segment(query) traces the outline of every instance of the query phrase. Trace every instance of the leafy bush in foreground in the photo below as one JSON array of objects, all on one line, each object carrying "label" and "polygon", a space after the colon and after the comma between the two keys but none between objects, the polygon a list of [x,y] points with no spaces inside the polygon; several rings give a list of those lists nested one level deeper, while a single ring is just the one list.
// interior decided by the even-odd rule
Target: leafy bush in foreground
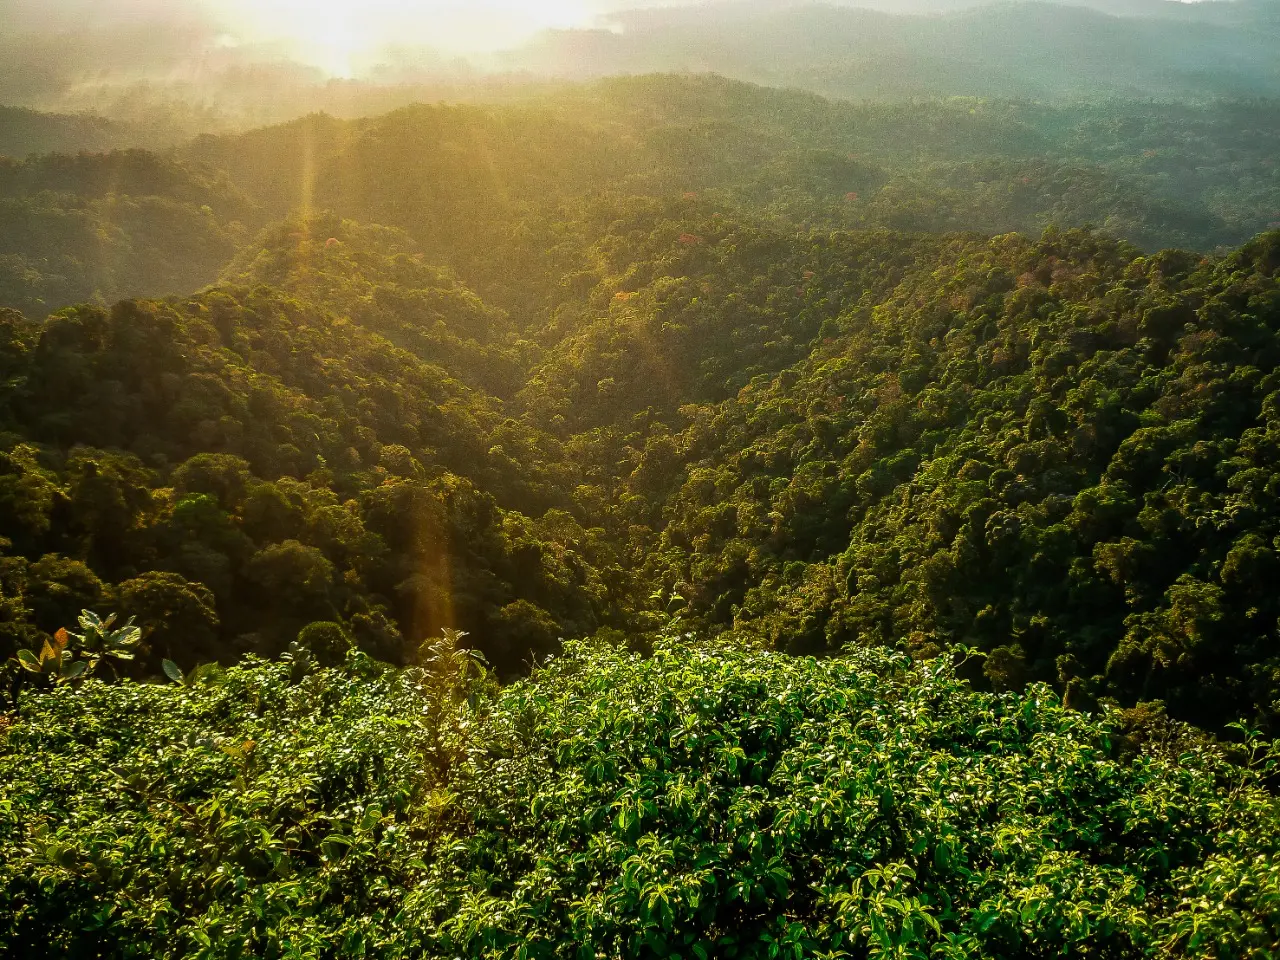
[{"label": "leafy bush in foreground", "polygon": [[419,849],[405,830],[425,776],[421,766],[433,747],[421,701],[407,677],[378,673],[357,657],[364,671],[329,671],[297,680],[294,663],[249,661],[213,682],[169,686],[90,682],[23,699],[0,764],[0,954],[15,956],[209,957],[358,955],[365,938],[374,939],[387,933]]},{"label": "leafy bush in foreground", "polygon": [[1272,956],[1280,942],[1280,807],[1265,785],[1266,755],[1251,768],[1235,764],[1203,740],[1136,754],[1113,721],[1065,711],[1044,686],[1001,696],[971,692],[947,659],[916,663],[883,652],[825,661],[663,640],[650,657],[579,642],[527,680],[495,693],[462,682],[467,658],[435,651],[431,667],[386,672],[354,653],[344,667],[301,677],[297,663],[248,662],[212,682],[167,686],[87,684],[24,695],[0,757],[0,953],[116,957],[682,957],[1191,955],[1211,957]]}]

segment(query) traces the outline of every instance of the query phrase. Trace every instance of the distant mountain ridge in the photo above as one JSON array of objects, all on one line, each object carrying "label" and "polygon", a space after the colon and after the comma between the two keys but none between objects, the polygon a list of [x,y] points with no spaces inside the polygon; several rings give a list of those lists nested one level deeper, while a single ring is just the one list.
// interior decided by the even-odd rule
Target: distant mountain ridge
[{"label": "distant mountain ridge", "polygon": [[714,72],[763,84],[799,87],[832,96],[885,99],[920,96],[1002,96],[1040,99],[1130,97],[1170,99],[1280,95],[1280,6],[1272,2],[1182,4],[1163,0],[1087,0],[1081,3],[1030,2],[975,4],[960,0],[912,4],[909,13],[872,0],[865,4],[748,0],[742,2],[634,11],[611,17],[609,29],[548,31],[535,42],[500,59],[501,68],[572,78],[656,71]]},{"label": "distant mountain ridge", "polygon": [[807,5],[818,5],[847,10],[865,10],[900,16],[952,14],[961,11],[994,6],[1045,5],[1088,8],[1114,17],[1171,19],[1180,21],[1238,23],[1273,17],[1280,6],[1273,0],[713,0],[701,3],[685,0],[686,2],[625,7],[603,17],[603,21],[623,29],[684,19],[689,22],[705,21],[707,13],[726,15],[753,15],[783,12]]}]

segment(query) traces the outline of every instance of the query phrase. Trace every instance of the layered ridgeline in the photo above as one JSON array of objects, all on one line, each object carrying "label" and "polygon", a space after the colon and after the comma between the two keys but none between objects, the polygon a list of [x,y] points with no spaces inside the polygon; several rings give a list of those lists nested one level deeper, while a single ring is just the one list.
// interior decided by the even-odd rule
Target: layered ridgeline
[{"label": "layered ridgeline", "polygon": [[[1280,232],[1209,252],[1257,225],[1251,198],[1274,199],[1268,130],[1156,109],[1146,127],[1108,107],[1054,114],[974,103],[861,112],[863,126],[822,121],[841,106],[714,81],[641,80],[604,86],[534,110],[420,108],[356,124],[316,118],[159,157],[139,152],[30,160],[0,169],[9,208],[30,216],[0,265],[17,288],[0,320],[0,950],[13,956],[279,958],[980,956],[1269,957],[1280,951],[1276,727],[1280,719],[1280,478]],[[1061,212],[1030,187],[1035,150],[1084,136],[1097,156],[1083,167],[1042,166],[1072,204],[1097,204],[1129,238],[1183,236],[1196,251],[1148,252],[1101,231],[1037,227]],[[1160,131],[1221,161],[1163,178],[1126,151]],[[989,132],[1019,130],[1038,146],[1017,160],[980,153]],[[941,188],[986,183],[966,208]],[[116,229],[121,208],[167,210]],[[1177,182],[1204,188],[1162,206]],[[209,233],[168,238],[196,217]],[[761,105],[810,109],[802,122]]]},{"label": "layered ridgeline", "polygon": [[[1272,724],[1280,685],[1276,654],[1274,425],[1277,383],[1277,234],[1218,258],[1171,252],[1151,256],[1087,233],[1048,233],[1041,239],[782,231],[732,220],[694,200],[618,202],[595,242],[573,248],[585,267],[547,295],[558,302],[523,328],[418,254],[404,234],[327,219],[281,226],[230,268],[226,284],[190,298],[74,308],[38,322],[6,314],[4,418],[7,449],[1,487],[6,652],[38,644],[86,607],[138,616],[150,647],[141,669],[282,652],[307,623],[332,623],[378,659],[401,661],[443,626],[466,629],[504,676],[556,648],[558,637],[650,629],[675,608],[702,632],[734,631],[791,652],[838,652],[848,645],[897,645],[923,656],[957,643],[985,651],[984,681],[1004,690],[1033,680],[1053,683],[1077,706],[1162,699],[1176,716],[1215,728],[1242,716]],[[593,229],[583,221],[565,225],[570,239]]]},{"label": "layered ridgeline", "polygon": [[[1184,105],[1125,102],[1055,106],[970,99],[887,105],[842,103],[803,93],[763,89],[710,76],[622,78],[558,91],[509,94],[505,105],[418,106],[375,118],[347,122],[319,115],[237,136],[205,137],[162,155],[131,151],[72,157],[40,156],[0,164],[0,302],[37,316],[70,303],[189,292],[207,284],[260,227],[295,210],[331,210],[344,217],[406,229],[431,262],[451,265],[488,300],[518,315],[546,304],[545,288],[581,268],[577,248],[597,240],[607,220],[565,247],[564,221],[593,216],[580,208],[603,194],[664,199],[695,193],[726,212],[771,219],[788,227],[1040,233],[1046,225],[1095,226],[1150,251],[1170,246],[1200,250],[1239,245],[1280,220],[1280,117],[1274,104],[1255,101]],[[101,149],[100,131],[86,120],[80,141],[64,117],[37,137],[26,114],[0,112],[0,151]]]},{"label": "layered ridgeline", "polygon": [[459,267],[473,284],[486,287],[507,273],[508,250],[529,233],[534,251],[552,246],[563,205],[605,194],[667,198],[695,191],[735,211],[771,216],[791,225],[924,231],[1040,232],[1046,225],[1095,225],[1151,251],[1170,245],[1202,250],[1241,243],[1280,220],[1280,170],[1275,163],[1280,117],[1273,101],[1224,101],[1201,105],[1122,101],[1054,105],[964,98],[888,104],[842,102],[792,90],[767,89],[708,75],[614,78],[500,105],[418,105],[370,119],[343,121],[319,115],[237,136],[201,137],[180,151],[182,158],[225,171],[235,185],[277,215],[308,207],[406,229],[435,260]]},{"label": "layered ridgeline", "polygon": [[[1192,5],[1169,0],[727,0],[713,3],[613,0],[542,21],[577,22],[578,28],[544,30],[521,44],[509,23],[498,29],[516,47],[482,55],[503,39],[477,25],[471,40],[427,19],[394,20],[373,9],[339,43],[312,50],[278,35],[273,43],[202,6],[153,6],[125,17],[100,3],[77,7],[63,18],[36,0],[10,0],[0,47],[0,102],[36,108],[105,111],[115,122],[105,129],[84,130],[100,143],[129,146],[174,142],[185,135],[233,124],[278,122],[318,111],[364,117],[416,102],[512,98],[518,86],[653,72],[716,73],[742,80],[842,97],[887,101],[954,96],[1009,97],[1048,102],[1065,99],[1205,100],[1216,97],[1259,98],[1280,95],[1275,59],[1280,27],[1275,0],[1228,0]],[[44,128],[25,123],[26,136],[56,141],[71,124],[65,119]],[[341,50],[351,57],[334,77]]]}]

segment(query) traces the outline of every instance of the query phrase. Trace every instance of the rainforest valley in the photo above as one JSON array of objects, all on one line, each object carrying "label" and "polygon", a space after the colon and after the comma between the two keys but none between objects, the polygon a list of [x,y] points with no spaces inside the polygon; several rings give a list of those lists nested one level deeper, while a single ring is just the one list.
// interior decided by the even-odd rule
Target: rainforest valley
[{"label": "rainforest valley", "polygon": [[0,658],[6,660],[0,746],[0,950],[16,957],[1051,957],[1273,957],[1280,945],[1280,397],[1280,105],[1273,101],[1036,103],[978,97],[856,104],[708,76],[645,75],[540,90],[497,104],[423,104],[352,121],[322,115],[150,149],[118,146],[109,124],[20,110],[0,112],[0,313]]}]

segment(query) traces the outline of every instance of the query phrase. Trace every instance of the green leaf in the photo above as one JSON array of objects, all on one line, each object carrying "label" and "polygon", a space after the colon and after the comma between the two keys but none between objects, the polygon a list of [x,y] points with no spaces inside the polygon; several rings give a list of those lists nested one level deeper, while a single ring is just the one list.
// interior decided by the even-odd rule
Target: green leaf
[{"label": "green leaf", "polygon": [[68,666],[63,672],[62,679],[67,680],[71,680],[76,679],[84,675],[88,667],[87,661],[75,661]]}]

